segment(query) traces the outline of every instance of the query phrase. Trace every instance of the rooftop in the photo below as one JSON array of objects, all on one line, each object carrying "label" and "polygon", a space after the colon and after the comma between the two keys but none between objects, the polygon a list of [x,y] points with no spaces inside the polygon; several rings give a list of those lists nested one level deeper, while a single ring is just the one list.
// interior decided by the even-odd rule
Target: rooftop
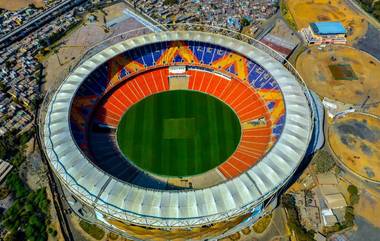
[{"label": "rooftop", "polygon": [[340,34],[346,34],[347,32],[345,28],[341,22],[313,22],[315,23],[311,23],[310,26],[315,34],[323,35]]}]

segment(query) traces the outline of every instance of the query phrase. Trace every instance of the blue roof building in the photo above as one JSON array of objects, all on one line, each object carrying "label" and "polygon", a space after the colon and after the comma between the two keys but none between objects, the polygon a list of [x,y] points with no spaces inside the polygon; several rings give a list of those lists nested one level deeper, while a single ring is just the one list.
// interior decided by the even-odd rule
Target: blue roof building
[{"label": "blue roof building", "polygon": [[314,22],[316,23],[311,23],[310,26],[315,34],[320,35],[329,35],[346,34],[347,32],[341,22]]}]

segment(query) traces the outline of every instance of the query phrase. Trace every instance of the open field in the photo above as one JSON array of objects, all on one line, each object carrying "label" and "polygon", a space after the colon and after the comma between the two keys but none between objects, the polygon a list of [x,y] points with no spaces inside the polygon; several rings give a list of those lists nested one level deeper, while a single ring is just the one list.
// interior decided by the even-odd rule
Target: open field
[{"label": "open field", "polygon": [[295,22],[297,30],[307,27],[311,22],[324,21],[341,21],[348,31],[348,36],[347,38],[349,42],[353,42],[357,40],[365,34],[367,30],[368,26],[367,22],[365,21],[363,17],[359,15],[348,6],[346,4],[343,0],[335,0],[331,1],[327,0],[286,0],[287,8],[292,16]]},{"label": "open field", "polygon": [[365,111],[371,114],[377,115],[380,116],[380,103],[375,103],[377,104],[373,104],[366,106],[368,108],[365,108]]},{"label": "open field", "polygon": [[[380,81],[377,80],[380,75],[380,62],[372,56],[362,51],[346,46],[330,46],[321,50],[316,47],[312,47],[308,50],[304,51],[298,58],[296,64],[296,68],[305,81],[309,88],[315,91],[321,96],[336,100],[348,104],[361,104],[370,96],[369,103],[380,101]],[[336,65],[350,66],[355,76],[352,80],[336,80],[333,75],[329,66]]]},{"label": "open field", "polygon": [[117,132],[117,136],[119,147],[126,156],[139,167],[159,175],[170,176],[190,176],[208,171],[226,160],[235,150],[240,140],[241,130],[239,120],[231,108],[214,97],[200,92],[181,90],[174,90],[153,95],[144,99],[131,107],[121,119]]},{"label": "open field", "polygon": [[[144,26],[133,18],[122,19],[107,31],[105,27],[108,21],[110,21],[123,15],[122,10],[126,7],[125,3],[119,3],[105,8],[101,11],[97,11],[91,14],[96,16],[97,20],[98,21],[92,22],[87,21],[84,17],[84,23],[75,28],[68,33],[56,45],[56,47],[52,48],[49,55],[43,57],[42,61],[46,68],[46,81],[43,86],[43,90],[47,90],[59,84],[59,83],[69,72],[73,68],[75,64],[86,51],[89,48],[99,42],[114,35],[143,27]],[[143,31],[137,31],[130,34],[131,37],[139,35],[143,33]],[[119,41],[122,39],[115,39],[115,41]],[[57,71],[58,68],[61,71]]]},{"label": "open field", "polygon": [[29,4],[33,4],[37,7],[43,7],[45,6],[43,0],[4,0],[0,0],[0,8],[7,9],[5,10],[15,11],[29,6]]},{"label": "open field", "polygon": [[329,127],[328,136],[331,149],[344,165],[355,173],[361,176],[374,181],[380,181],[380,119],[367,115],[359,113],[350,113],[343,117],[338,119]]}]

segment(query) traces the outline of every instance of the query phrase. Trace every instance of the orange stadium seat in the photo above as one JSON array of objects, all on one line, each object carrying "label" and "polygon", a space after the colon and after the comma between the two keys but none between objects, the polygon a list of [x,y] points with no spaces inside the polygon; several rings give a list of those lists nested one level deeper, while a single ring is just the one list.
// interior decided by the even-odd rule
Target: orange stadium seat
[{"label": "orange stadium seat", "polygon": [[151,91],[148,84],[146,82],[144,77],[143,79],[143,75],[140,75],[138,76],[133,80],[136,84],[139,90],[140,91],[141,91],[144,97],[151,95],[152,92]]},{"label": "orange stadium seat", "polygon": [[119,114],[121,116],[123,113],[123,108],[119,107],[119,105],[114,103],[115,101],[110,98],[106,100],[103,104],[103,106],[106,110],[116,114]]},{"label": "orange stadium seat", "polygon": [[119,86],[118,89],[109,95],[104,103],[99,108],[99,110],[96,115],[97,120],[105,124],[112,126],[116,126],[122,115],[129,107],[141,99],[154,93],[163,91],[169,89],[168,80],[168,73],[167,69],[156,69],[139,75],[124,83]]},{"label": "orange stadium seat", "polygon": [[204,78],[203,78],[201,83],[200,88],[199,90],[203,92],[209,93],[208,89],[211,84],[212,86],[215,82],[215,76],[214,74],[206,73],[205,72]]},{"label": "orange stadium seat", "polygon": [[243,131],[243,135],[252,136],[270,136],[272,132],[271,128],[263,127],[265,128],[256,128],[244,129]]},{"label": "orange stadium seat", "polygon": [[119,92],[120,90],[132,103],[136,103],[139,99],[138,95],[135,93],[135,89],[130,85],[130,82],[126,82],[124,85],[119,88]]},{"label": "orange stadium seat", "polygon": [[214,95],[215,90],[220,81],[222,81],[222,77],[214,75],[213,81],[208,87],[207,92],[213,95]]},{"label": "orange stadium seat", "polygon": [[100,122],[109,126],[117,127],[120,119],[120,117],[115,117],[115,115],[111,113],[104,113],[98,112],[96,115],[96,120]]},{"label": "orange stadium seat", "polygon": [[238,116],[239,115],[241,122],[244,122],[256,119],[265,116],[268,112],[265,106],[263,105],[259,106],[255,106],[257,107],[255,109],[251,109],[247,108],[237,111]]},{"label": "orange stadium seat", "polygon": [[226,162],[219,166],[218,169],[225,177],[229,179],[232,178],[236,177],[241,174],[240,173],[238,169],[230,164],[229,161],[226,161]]},{"label": "orange stadium seat", "polygon": [[224,78],[220,77],[220,81],[221,80],[217,85],[214,92],[214,95],[220,98],[224,90],[228,88],[230,81]]},{"label": "orange stadium seat", "polygon": [[195,81],[194,79],[194,83],[192,87],[193,90],[200,90],[200,87],[203,80],[205,76],[205,72],[197,71],[196,70],[196,72],[197,72],[195,77],[194,75]]}]

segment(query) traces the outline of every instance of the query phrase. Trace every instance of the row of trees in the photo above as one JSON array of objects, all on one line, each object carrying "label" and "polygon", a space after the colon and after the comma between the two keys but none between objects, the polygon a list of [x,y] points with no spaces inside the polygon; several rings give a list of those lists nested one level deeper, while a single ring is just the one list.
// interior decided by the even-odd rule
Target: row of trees
[{"label": "row of trees", "polygon": [[[29,189],[20,178],[18,174],[18,168],[26,158],[24,154],[27,142],[29,141],[34,134],[34,128],[19,135],[15,133],[9,132],[0,139],[0,158],[8,160],[15,167],[11,173],[6,177],[5,184],[15,198],[15,200],[11,207],[4,213],[0,219],[2,224],[8,231],[5,241],[22,241],[26,240],[35,241],[44,241],[48,239],[47,230],[47,226],[49,223],[49,213],[48,208],[49,202],[47,198],[45,188],[41,188],[35,191]],[[53,234],[57,232],[53,230],[49,233]]]},{"label": "row of trees", "polygon": [[6,178],[6,184],[15,196],[16,200],[8,210],[3,214],[2,223],[9,232],[8,233],[5,240],[10,241],[21,241],[25,240],[32,241],[44,241],[48,239],[47,230],[47,226],[49,223],[49,213],[48,209],[49,201],[48,201],[45,188],[41,188],[35,191],[30,190],[21,180],[17,173],[13,172]]},{"label": "row of trees", "polygon": [[345,214],[345,226],[347,226],[348,227],[353,225],[355,216],[354,215],[354,208],[353,206],[359,202],[359,196],[358,189],[357,187],[353,185],[349,185],[347,189],[347,190],[349,194],[349,206],[346,207]]},{"label": "row of trees", "polygon": [[376,19],[380,21],[380,1],[376,0],[359,0],[363,9],[372,14]]},{"label": "row of trees", "polygon": [[314,241],[314,233],[311,231],[307,231],[299,221],[298,212],[295,204],[295,200],[293,196],[289,194],[284,194],[282,197],[282,204],[287,211],[288,221],[288,225],[291,230],[293,230],[298,240],[307,241]]},{"label": "row of trees", "polygon": [[22,163],[25,157],[24,156],[24,152],[26,145],[26,144],[31,138],[34,134],[34,129],[25,132],[19,135],[16,134],[18,133],[12,132],[7,132],[0,140],[0,159],[9,159],[12,164],[16,166],[17,166]]}]

